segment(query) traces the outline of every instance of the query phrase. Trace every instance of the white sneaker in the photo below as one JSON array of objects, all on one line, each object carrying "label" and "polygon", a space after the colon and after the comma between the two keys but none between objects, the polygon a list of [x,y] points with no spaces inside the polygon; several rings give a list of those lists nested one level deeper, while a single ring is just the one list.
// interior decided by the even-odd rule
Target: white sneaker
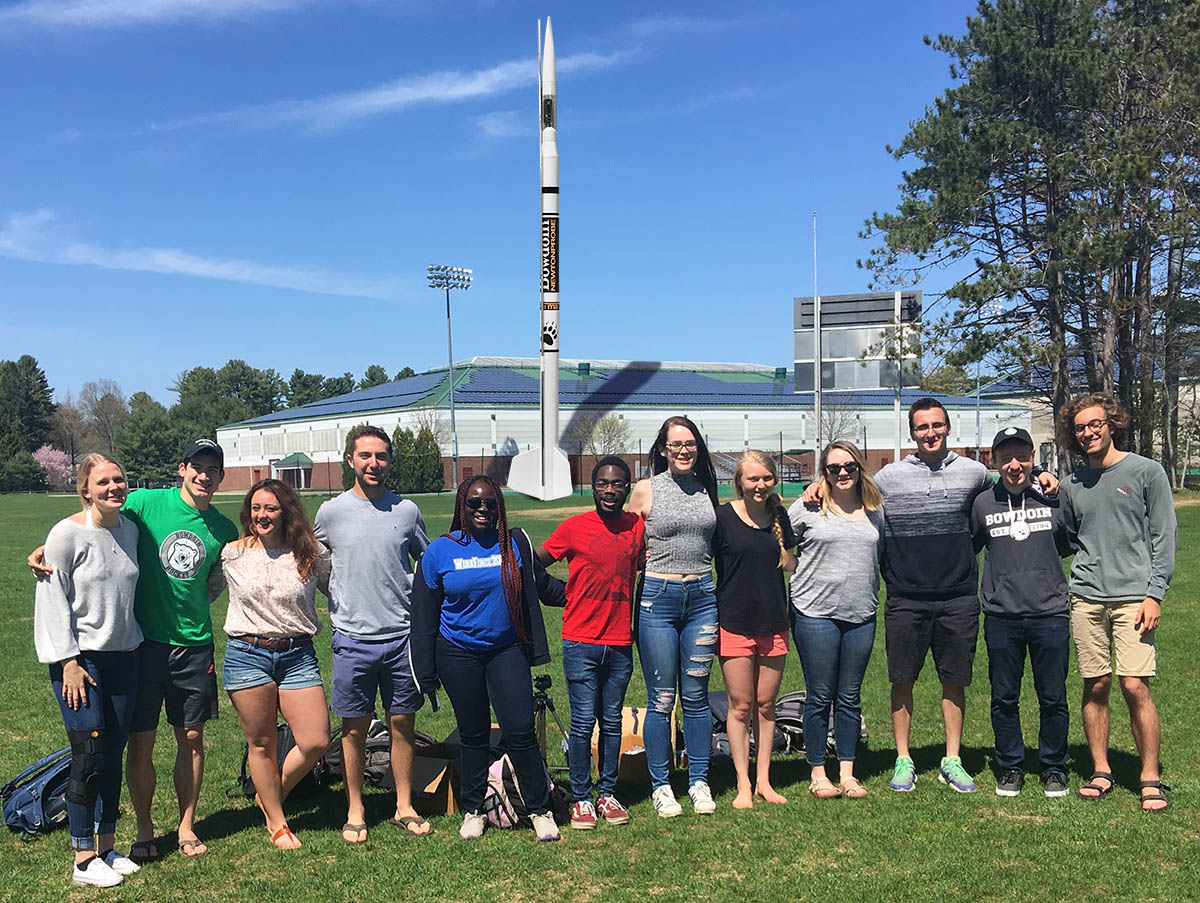
[{"label": "white sneaker", "polygon": [[74,866],[72,877],[73,883],[103,887],[112,887],[122,883],[123,877],[97,856],[85,861],[82,868],[78,864]]},{"label": "white sneaker", "polygon": [[560,833],[552,812],[531,815],[532,824],[538,841],[556,841],[560,839]]},{"label": "white sneaker", "polygon": [[688,789],[696,814],[711,814],[715,812],[716,808],[709,785],[703,781],[697,781]]},{"label": "white sneaker", "polygon": [[464,840],[472,840],[480,838],[483,835],[487,822],[486,818],[482,814],[473,812],[467,812],[464,816],[462,824],[460,828],[460,838]]},{"label": "white sneaker", "polygon": [[682,809],[669,785],[664,785],[655,789],[652,794],[652,801],[654,809],[659,816],[665,818],[671,818],[682,814]]},{"label": "white sneaker", "polygon": [[135,873],[140,870],[140,866],[125,855],[115,850],[110,850],[104,855],[103,860],[112,870],[123,876],[127,876]]}]

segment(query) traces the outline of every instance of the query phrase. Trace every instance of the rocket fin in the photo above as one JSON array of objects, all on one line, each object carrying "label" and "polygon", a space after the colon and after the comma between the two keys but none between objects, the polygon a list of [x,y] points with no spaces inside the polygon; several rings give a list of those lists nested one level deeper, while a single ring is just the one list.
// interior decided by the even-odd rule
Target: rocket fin
[{"label": "rocket fin", "polygon": [[516,456],[512,461],[508,479],[508,487],[529,496],[543,500],[549,500],[563,498],[571,495],[574,490],[572,482],[568,457],[560,448],[553,448],[551,458],[552,467],[544,484],[542,476],[542,448],[536,447]]}]

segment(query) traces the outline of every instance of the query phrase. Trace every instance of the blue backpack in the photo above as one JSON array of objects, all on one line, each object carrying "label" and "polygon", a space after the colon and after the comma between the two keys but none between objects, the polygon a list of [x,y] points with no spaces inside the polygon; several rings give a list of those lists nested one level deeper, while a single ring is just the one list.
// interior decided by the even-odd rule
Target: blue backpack
[{"label": "blue backpack", "polygon": [[71,762],[71,747],[65,747],[33,763],[0,789],[4,823],[12,830],[21,834],[23,839],[30,839],[40,833],[49,831],[67,821],[66,790]]}]

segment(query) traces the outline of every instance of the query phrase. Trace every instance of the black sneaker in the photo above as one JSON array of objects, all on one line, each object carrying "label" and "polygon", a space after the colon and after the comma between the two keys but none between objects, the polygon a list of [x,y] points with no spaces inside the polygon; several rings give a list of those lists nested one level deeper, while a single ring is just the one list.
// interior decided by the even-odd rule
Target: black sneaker
[{"label": "black sneaker", "polygon": [[1015,797],[1019,795],[1024,783],[1024,774],[1020,769],[1008,768],[1002,770],[999,778],[995,792],[997,796],[1010,797]]},{"label": "black sneaker", "polygon": [[1069,791],[1067,776],[1063,771],[1056,769],[1052,769],[1045,772],[1042,777],[1044,793],[1045,797],[1064,797],[1068,795]]}]

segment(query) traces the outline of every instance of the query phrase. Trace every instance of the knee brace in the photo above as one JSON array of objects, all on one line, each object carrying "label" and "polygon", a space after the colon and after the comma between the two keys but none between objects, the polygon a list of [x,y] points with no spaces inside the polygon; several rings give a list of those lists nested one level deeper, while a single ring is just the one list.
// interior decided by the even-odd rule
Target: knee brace
[{"label": "knee brace", "polygon": [[104,732],[101,728],[90,730],[69,730],[68,734],[72,753],[66,795],[68,801],[81,804],[93,804],[99,793],[101,777],[104,769],[105,760],[103,750]]}]

